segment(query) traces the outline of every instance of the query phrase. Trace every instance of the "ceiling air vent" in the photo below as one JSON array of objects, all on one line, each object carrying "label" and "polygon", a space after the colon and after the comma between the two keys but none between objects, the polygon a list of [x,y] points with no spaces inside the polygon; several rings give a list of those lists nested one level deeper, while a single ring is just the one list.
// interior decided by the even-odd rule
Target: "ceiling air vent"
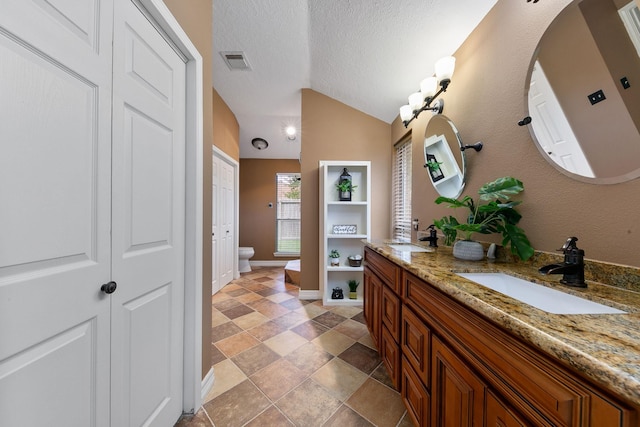
[{"label": "ceiling air vent", "polygon": [[244,52],[240,51],[234,51],[230,52],[228,51],[226,52],[220,52],[225,62],[230,70],[252,70],[244,54]]}]

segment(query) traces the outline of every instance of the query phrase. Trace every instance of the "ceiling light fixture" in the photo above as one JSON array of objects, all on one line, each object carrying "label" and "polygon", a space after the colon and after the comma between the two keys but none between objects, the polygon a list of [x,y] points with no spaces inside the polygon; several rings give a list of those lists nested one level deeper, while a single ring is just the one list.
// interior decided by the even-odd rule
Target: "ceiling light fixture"
[{"label": "ceiling light fixture", "polygon": [[296,139],[297,133],[296,128],[292,126],[288,126],[287,128],[286,126],[285,132],[288,140],[294,141]]},{"label": "ceiling light fixture", "polygon": [[[420,84],[420,91],[410,95],[408,99],[409,103],[400,107],[400,117],[406,129],[411,121],[417,118],[422,111],[431,110],[435,114],[441,114],[444,108],[444,104],[443,100],[435,100],[442,92],[446,92],[447,88],[450,83],[455,67],[455,59],[452,55],[438,60],[435,65],[435,77],[429,77],[424,79]],[[438,91],[438,84],[441,86]],[[434,106],[430,105],[435,101]]]},{"label": "ceiling light fixture", "polygon": [[259,150],[263,150],[267,148],[269,144],[268,143],[265,139],[261,138],[256,138],[252,139],[251,143],[253,146],[255,148]]}]

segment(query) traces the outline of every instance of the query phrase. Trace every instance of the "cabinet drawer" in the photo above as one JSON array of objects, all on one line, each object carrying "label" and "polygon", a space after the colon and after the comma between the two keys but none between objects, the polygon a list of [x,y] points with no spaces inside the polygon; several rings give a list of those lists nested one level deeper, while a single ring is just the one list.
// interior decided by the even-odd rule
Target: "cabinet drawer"
[{"label": "cabinet drawer", "polygon": [[388,329],[395,341],[398,342],[400,333],[400,311],[401,309],[399,297],[394,294],[387,286],[382,286],[381,310],[382,322]]},{"label": "cabinet drawer", "polygon": [[384,363],[394,387],[399,391],[400,357],[400,349],[398,344],[392,337],[386,326],[382,326],[381,330],[380,353],[381,358]]},{"label": "cabinet drawer", "polygon": [[427,389],[430,382],[431,332],[427,325],[408,308],[405,306],[402,311],[401,326],[401,346],[402,354],[411,365],[425,384],[427,384]]},{"label": "cabinet drawer", "polygon": [[402,356],[401,365],[401,394],[409,415],[416,426],[424,426],[429,425],[430,419],[430,409],[431,403],[429,394],[423,383],[413,369],[406,359]]},{"label": "cabinet drawer", "polygon": [[400,295],[400,268],[395,264],[385,258],[381,255],[368,248],[365,248],[365,262],[397,295]]}]

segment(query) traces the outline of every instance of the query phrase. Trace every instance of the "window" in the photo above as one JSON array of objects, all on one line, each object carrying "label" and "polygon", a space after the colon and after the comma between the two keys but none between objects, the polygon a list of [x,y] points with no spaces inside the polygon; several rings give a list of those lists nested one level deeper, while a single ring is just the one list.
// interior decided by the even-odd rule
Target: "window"
[{"label": "window", "polygon": [[393,239],[411,240],[411,183],[412,175],[411,170],[412,158],[411,154],[412,148],[410,136],[409,137],[395,145],[392,182],[392,205]]},{"label": "window", "polygon": [[289,256],[295,256],[300,254],[300,221],[301,177],[299,173],[276,173],[277,186],[276,239],[276,255]]}]

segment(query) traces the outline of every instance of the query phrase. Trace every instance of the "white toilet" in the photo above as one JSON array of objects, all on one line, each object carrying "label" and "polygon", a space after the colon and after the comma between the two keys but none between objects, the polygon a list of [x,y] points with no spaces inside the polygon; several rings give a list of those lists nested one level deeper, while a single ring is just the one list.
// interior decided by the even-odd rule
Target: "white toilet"
[{"label": "white toilet", "polygon": [[249,259],[254,256],[254,247],[238,247],[238,271],[241,273],[249,272],[252,271],[250,266]]}]

